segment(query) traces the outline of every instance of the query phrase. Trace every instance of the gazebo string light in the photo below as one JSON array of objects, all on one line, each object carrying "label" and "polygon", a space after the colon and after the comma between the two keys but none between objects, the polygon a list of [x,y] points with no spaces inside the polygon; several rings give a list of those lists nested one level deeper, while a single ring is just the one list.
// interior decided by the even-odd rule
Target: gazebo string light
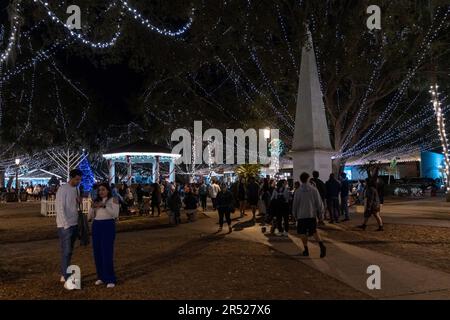
[{"label": "gazebo string light", "polygon": [[141,164],[148,163],[152,164],[152,181],[155,182],[160,180],[160,163],[169,163],[169,182],[175,182],[175,161],[182,156],[179,154],[172,154],[170,150],[164,147],[152,144],[141,140],[130,144],[109,150],[103,156],[108,162],[109,173],[108,177],[110,183],[116,183],[115,163],[125,163],[127,167],[127,174],[126,183],[131,186],[132,180],[132,164]]}]

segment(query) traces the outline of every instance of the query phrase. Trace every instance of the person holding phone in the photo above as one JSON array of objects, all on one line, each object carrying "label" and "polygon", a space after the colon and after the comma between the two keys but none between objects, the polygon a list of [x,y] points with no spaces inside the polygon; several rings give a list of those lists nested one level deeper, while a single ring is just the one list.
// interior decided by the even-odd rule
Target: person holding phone
[{"label": "person holding phone", "polygon": [[113,198],[110,186],[106,183],[103,183],[98,186],[98,196],[94,201],[89,211],[88,218],[93,220],[92,227],[92,239],[94,258],[96,267],[97,277],[96,285],[106,284],[107,288],[115,288],[116,280],[113,261],[114,257],[115,225],[115,221],[119,216],[119,203],[117,199]]},{"label": "person holding phone", "polygon": [[64,283],[64,286],[67,290],[66,282],[70,275],[67,273],[67,269],[71,264],[71,260],[74,248],[74,245],[79,233],[78,224],[78,211],[81,200],[79,196],[78,186],[81,182],[82,176],[82,171],[75,169],[68,174],[70,179],[68,183],[61,186],[58,190],[56,194],[55,206],[56,210],[56,221],[57,227],[61,250],[61,276],[60,281]]}]

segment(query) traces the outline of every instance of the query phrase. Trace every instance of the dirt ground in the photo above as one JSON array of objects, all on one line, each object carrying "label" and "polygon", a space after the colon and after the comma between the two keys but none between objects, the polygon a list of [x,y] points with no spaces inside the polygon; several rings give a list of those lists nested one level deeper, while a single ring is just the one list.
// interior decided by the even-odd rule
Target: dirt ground
[{"label": "dirt ground", "polygon": [[327,227],[323,230],[323,234],[332,239],[337,240],[393,256],[431,268],[450,273],[450,228],[446,228],[400,224],[385,224],[385,232],[379,232],[375,231],[377,227],[373,220],[366,231],[362,231],[356,227],[362,221],[350,221],[352,222],[339,224],[339,229],[335,228]]},{"label": "dirt ground", "polygon": [[228,238],[224,235],[210,235],[182,227],[168,228],[166,218],[152,219],[148,217],[129,218],[119,222],[116,243],[116,270],[119,284],[114,290],[92,285],[96,279],[91,248],[76,248],[72,263],[81,266],[83,290],[69,292],[63,289],[59,281],[59,249],[55,231],[54,218],[41,217],[35,204],[8,204],[0,206],[0,299],[367,299],[368,297],[342,283],[264,245]]}]

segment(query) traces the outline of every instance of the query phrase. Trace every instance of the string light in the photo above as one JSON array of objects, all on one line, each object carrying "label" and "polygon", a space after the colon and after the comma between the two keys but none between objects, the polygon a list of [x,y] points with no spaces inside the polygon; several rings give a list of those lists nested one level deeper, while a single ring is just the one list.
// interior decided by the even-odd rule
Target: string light
[{"label": "string light", "polygon": [[[399,104],[401,99],[405,94],[410,85],[410,84],[430,49],[432,43],[446,22],[449,14],[450,14],[450,7],[448,7],[438,26],[434,29],[434,23],[439,13],[435,14],[432,25],[422,43],[418,52],[420,53],[419,58],[418,58],[414,67],[410,68],[406,77],[401,84],[398,91],[393,98],[388,104],[386,108],[369,129],[354,146],[347,151],[351,153],[358,153],[361,149],[357,150],[364,144],[371,143],[374,141],[378,140],[377,133],[382,129],[382,124],[386,123],[387,118],[393,114]],[[342,157],[342,155],[337,155],[337,157]]]},{"label": "string light", "polygon": [[20,21],[19,17],[20,7],[20,1],[17,1],[15,10],[15,14],[12,19],[12,27],[11,34],[8,40],[8,44],[4,52],[0,54],[0,64],[1,64],[7,60],[11,53],[15,43],[18,37],[17,32],[18,34],[19,25]]},{"label": "string light", "polygon": [[148,19],[144,18],[142,14],[128,4],[128,2],[123,0],[120,1],[126,10],[134,19],[138,21],[152,31],[156,32],[162,35],[172,37],[176,37],[182,35],[186,32],[191,28],[193,22],[193,18],[195,14],[195,8],[192,8],[187,23],[179,29],[174,31],[169,30],[165,28],[160,28],[151,23]]},{"label": "string light", "polygon": [[275,2],[276,11],[277,9],[278,19],[282,30],[283,36],[288,48],[288,52],[290,57],[295,71],[299,70],[295,57],[293,53],[292,47],[289,41],[287,34],[286,26],[284,20],[284,18],[282,17],[280,8],[278,4],[276,3]]},{"label": "string light", "polygon": [[75,31],[72,27],[61,20],[50,8],[48,3],[41,0],[32,0],[35,2],[40,4],[45,7],[47,14],[51,19],[53,21],[61,25],[68,30],[68,34],[75,40],[80,42],[93,48],[102,48],[100,49],[108,48],[114,46],[121,34],[121,22],[124,14],[122,10],[121,11],[118,19],[117,28],[111,40],[107,42],[96,42],[89,40],[81,33]]},{"label": "string light", "polygon": [[444,115],[441,102],[439,98],[438,85],[431,86],[430,92],[432,96],[432,102],[436,117],[437,124],[439,135],[440,141],[443,149],[443,153],[445,162],[445,168],[444,172],[445,182],[447,189],[447,193],[450,193],[450,183],[449,179],[450,169],[449,144],[449,143],[446,131],[445,115]]}]

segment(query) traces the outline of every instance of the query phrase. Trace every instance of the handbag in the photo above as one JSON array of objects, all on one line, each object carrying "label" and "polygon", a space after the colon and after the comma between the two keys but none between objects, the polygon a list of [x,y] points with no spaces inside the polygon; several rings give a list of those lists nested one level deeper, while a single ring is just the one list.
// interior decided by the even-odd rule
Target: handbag
[{"label": "handbag", "polygon": [[[78,237],[80,241],[80,246],[87,246],[90,244],[89,233],[89,226],[87,217],[83,212],[81,205],[81,204],[77,199],[78,207]],[[80,194],[78,188],[77,191],[78,199],[80,198]]]}]

